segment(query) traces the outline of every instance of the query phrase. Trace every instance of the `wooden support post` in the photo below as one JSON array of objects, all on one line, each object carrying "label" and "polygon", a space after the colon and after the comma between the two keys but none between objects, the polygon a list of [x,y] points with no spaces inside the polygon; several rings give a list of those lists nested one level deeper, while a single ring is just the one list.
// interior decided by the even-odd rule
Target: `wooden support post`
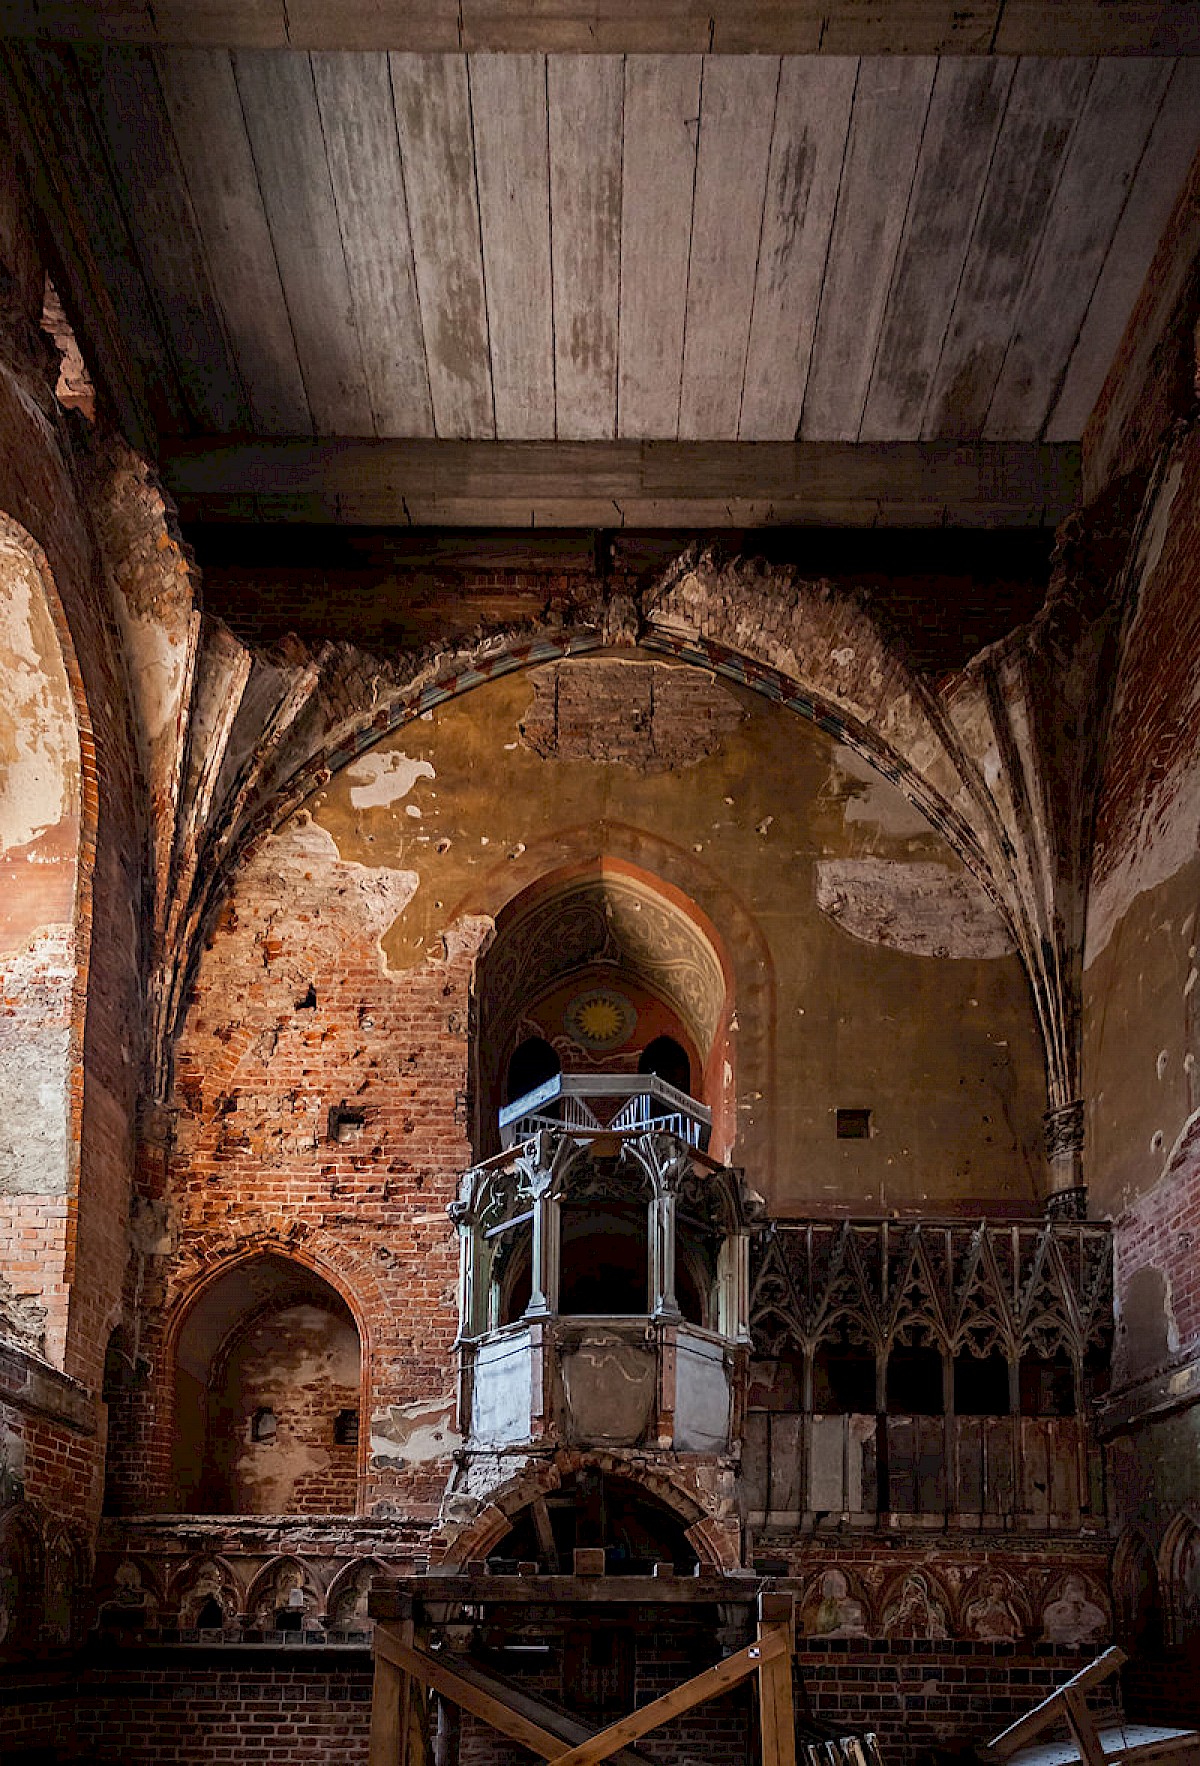
[{"label": "wooden support post", "polygon": [[796,1766],[795,1723],[792,1681],[792,1659],[794,1648],[794,1603],[790,1595],[764,1593],[760,1598],[758,1636],[762,1652],[762,1662],[758,1678],[762,1766]]},{"label": "wooden support post", "polygon": [[[409,1740],[411,1724],[412,1686],[410,1676],[378,1646],[385,1622],[377,1622],[376,1643],[374,1654],[374,1683],[369,1743],[368,1766],[409,1766]],[[387,1625],[387,1632],[411,1648],[415,1639],[412,1600],[403,1597],[400,1620]]]},{"label": "wooden support post", "polygon": [[1063,1702],[1069,1727],[1076,1740],[1083,1766],[1105,1766],[1105,1752],[1095,1721],[1087,1706],[1085,1693],[1073,1687],[1064,1693]]}]

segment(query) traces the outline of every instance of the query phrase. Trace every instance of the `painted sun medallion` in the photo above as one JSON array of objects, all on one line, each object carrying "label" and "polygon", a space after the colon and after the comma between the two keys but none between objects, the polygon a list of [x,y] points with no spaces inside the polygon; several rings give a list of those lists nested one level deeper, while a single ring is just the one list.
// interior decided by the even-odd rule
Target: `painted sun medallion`
[{"label": "painted sun medallion", "polygon": [[595,989],[576,996],[565,1009],[563,1020],[565,1030],[578,1043],[588,1048],[600,1050],[614,1048],[626,1042],[634,1030],[637,1020],[636,1008],[624,995],[611,989]]}]

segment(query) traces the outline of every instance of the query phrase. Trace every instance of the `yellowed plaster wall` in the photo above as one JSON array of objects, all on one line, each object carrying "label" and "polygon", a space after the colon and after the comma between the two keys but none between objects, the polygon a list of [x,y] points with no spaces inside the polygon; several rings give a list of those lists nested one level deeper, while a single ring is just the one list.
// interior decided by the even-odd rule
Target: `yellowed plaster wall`
[{"label": "yellowed plaster wall", "polygon": [[[1045,1081],[1028,988],[998,920],[977,895],[951,850],[899,793],[834,738],[750,692],[692,676],[686,696],[669,676],[681,664],[577,661],[485,685],[405,728],[333,779],[307,806],[347,860],[411,874],[416,889],[381,941],[390,968],[400,972],[441,953],[443,936],[462,915],[494,913],[548,871],[607,855],[636,864],[684,891],[740,955],[739,1016],[758,1015],[738,1031],[744,1046],[752,1029],[768,1055],[760,1081],[749,1090],[739,1056],[736,1144],[731,1151],[778,1212],[972,1209],[990,1204],[1032,1206],[1037,1191]],[[833,1114],[838,1107],[870,1107],[874,1132],[868,1141],[837,1141]],[[606,725],[624,761],[595,759],[597,722]],[[546,737],[552,694],[575,710]],[[580,724],[576,713],[591,691],[598,702],[594,717]]]}]

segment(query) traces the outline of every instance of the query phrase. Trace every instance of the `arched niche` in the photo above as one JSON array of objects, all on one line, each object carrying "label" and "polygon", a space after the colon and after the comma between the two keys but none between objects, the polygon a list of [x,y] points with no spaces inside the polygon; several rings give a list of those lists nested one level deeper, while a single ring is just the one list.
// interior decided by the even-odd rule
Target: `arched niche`
[{"label": "arched niche", "polygon": [[687,1070],[690,1095],[712,1110],[714,1138],[730,1139],[734,1073],[732,967],[715,930],[698,908],[677,891],[645,873],[602,859],[585,868],[549,874],[524,889],[498,912],[494,937],[476,969],[475,1142],[481,1158],[499,1150],[499,1107],[512,1102],[512,1080],[538,1051],[549,1074],[553,1058],[563,1076],[641,1074],[650,1071],[643,1057],[670,1047],[677,1051],[676,1071]]},{"label": "arched niche", "polygon": [[173,1443],[174,1505],[179,1512],[226,1514],[352,1513],[356,1507],[361,1391],[361,1345],[354,1317],[340,1295],[319,1275],[280,1256],[269,1254],[229,1269],[206,1286],[185,1316],[175,1341],[175,1401]]},{"label": "arched niche", "polygon": [[562,1479],[556,1489],[540,1495],[511,1516],[511,1528],[490,1551],[487,1561],[503,1569],[513,1560],[537,1563],[540,1570],[549,1574],[571,1565],[576,1548],[603,1549],[607,1575],[651,1574],[656,1564],[670,1563],[680,1574],[694,1575],[700,1562],[683,1517],[659,1497],[631,1479],[586,1463],[577,1472]]},{"label": "arched niche", "polygon": [[[7,1007],[0,1024],[0,1317],[7,1335],[61,1362],[66,1332],[67,1256],[74,1202],[82,1095],[82,1034],[86,979],[90,876],[85,820],[86,711],[57,594],[42,552],[16,523],[0,514],[0,978]],[[32,1248],[36,1271],[27,1265]]]}]

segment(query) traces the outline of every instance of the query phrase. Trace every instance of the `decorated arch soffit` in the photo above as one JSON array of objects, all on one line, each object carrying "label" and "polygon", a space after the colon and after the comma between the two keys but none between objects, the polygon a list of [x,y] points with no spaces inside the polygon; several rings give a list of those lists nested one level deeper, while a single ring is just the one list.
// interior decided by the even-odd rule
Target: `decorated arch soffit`
[{"label": "decorated arch soffit", "polygon": [[486,967],[485,1007],[494,1039],[500,1044],[523,1008],[549,990],[561,978],[591,966],[609,964],[632,975],[673,1005],[698,1046],[706,1056],[714,1040],[725,1001],[726,985],[721,960],[704,932],[691,918],[651,888],[621,873],[601,871],[518,897],[498,920],[496,938],[482,960]]}]

